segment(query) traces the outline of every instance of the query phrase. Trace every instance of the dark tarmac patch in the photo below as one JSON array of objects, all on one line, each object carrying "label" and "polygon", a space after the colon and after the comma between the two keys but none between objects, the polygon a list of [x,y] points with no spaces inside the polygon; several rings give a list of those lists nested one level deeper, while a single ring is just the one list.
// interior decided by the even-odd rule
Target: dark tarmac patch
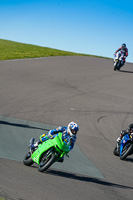
[{"label": "dark tarmac patch", "polygon": [[[30,140],[33,136],[34,138],[35,136],[36,142],[41,134],[46,133],[51,129],[55,128],[55,126],[51,126],[51,125],[34,122],[23,120],[13,118],[5,117],[0,116],[0,137],[1,135],[0,144],[0,157],[2,158],[6,158],[11,160],[22,161],[25,154],[28,150],[29,139]],[[69,153],[70,157],[68,159],[65,155],[65,161],[62,163],[54,163],[52,167],[61,171],[65,171],[86,175],[90,177],[100,178],[104,179],[104,177],[102,174],[96,167],[87,157],[80,149],[77,144],[76,144],[73,150]]]}]

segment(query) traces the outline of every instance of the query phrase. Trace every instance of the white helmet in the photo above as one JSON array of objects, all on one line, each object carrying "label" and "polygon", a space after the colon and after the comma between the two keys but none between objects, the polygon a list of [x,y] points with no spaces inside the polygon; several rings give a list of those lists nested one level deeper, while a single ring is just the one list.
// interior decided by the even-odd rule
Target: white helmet
[{"label": "white helmet", "polygon": [[78,124],[74,122],[71,122],[69,123],[67,129],[68,127],[68,132],[70,135],[71,136],[76,135],[79,129],[79,128]]}]

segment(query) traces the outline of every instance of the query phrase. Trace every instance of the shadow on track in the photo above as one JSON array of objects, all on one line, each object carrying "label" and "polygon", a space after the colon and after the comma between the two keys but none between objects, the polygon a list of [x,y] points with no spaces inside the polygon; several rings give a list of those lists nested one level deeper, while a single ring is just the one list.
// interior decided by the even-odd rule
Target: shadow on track
[{"label": "shadow on track", "polygon": [[128,162],[133,162],[133,158],[127,158],[123,161]]},{"label": "shadow on track", "polygon": [[60,176],[62,177],[76,180],[81,181],[93,183],[105,186],[120,188],[125,189],[133,189],[133,187],[121,185],[119,184],[109,182],[95,178],[87,177],[79,175],[74,174],[69,172],[63,172],[55,170],[50,170],[50,169],[46,172],[44,172],[51,175]]},{"label": "shadow on track", "polygon": [[128,73],[133,73],[133,71],[121,70],[119,70],[119,72]]},{"label": "shadow on track", "polygon": [[6,125],[18,127],[24,128],[37,129],[42,130],[49,131],[49,129],[40,128],[31,126],[24,124],[11,123],[9,122],[0,120],[0,124],[2,125]]}]

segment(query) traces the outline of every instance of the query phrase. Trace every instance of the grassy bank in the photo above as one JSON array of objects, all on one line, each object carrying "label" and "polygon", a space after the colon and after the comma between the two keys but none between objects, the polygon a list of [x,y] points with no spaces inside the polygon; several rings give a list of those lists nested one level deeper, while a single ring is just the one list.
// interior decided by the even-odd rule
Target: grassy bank
[{"label": "grassy bank", "polygon": [[[80,54],[71,52],[63,51],[55,49],[33,45],[21,43],[16,42],[7,40],[0,39],[0,60],[7,60],[16,59],[29,58],[42,57],[59,56],[77,56],[81,55],[86,56],[94,56],[92,55]],[[100,56],[95,56],[98,57]]]}]

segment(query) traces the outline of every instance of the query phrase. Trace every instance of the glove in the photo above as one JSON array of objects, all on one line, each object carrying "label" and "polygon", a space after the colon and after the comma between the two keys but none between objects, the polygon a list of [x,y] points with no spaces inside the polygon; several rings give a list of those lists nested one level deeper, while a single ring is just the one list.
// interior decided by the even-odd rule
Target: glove
[{"label": "glove", "polygon": [[49,139],[53,139],[53,135],[49,134],[47,135]]},{"label": "glove", "polygon": [[133,133],[129,134],[133,137]]},{"label": "glove", "polygon": [[121,140],[121,138],[119,136],[116,141],[117,141],[118,144]]}]

